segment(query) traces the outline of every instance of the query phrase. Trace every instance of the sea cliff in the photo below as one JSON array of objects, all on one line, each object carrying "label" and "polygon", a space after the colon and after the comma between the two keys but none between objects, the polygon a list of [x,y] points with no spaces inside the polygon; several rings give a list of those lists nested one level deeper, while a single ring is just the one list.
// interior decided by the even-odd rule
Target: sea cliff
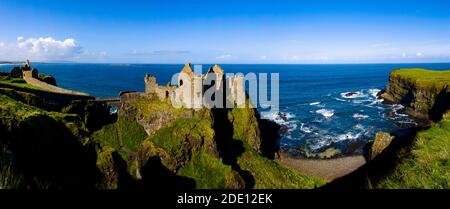
[{"label": "sea cliff", "polygon": [[435,71],[415,68],[413,69],[398,69],[394,70],[390,73],[388,86],[385,93],[381,95],[387,102],[402,104],[406,107],[408,114],[418,119],[421,119],[438,121],[442,118],[442,114],[449,108],[450,102],[450,71]]}]

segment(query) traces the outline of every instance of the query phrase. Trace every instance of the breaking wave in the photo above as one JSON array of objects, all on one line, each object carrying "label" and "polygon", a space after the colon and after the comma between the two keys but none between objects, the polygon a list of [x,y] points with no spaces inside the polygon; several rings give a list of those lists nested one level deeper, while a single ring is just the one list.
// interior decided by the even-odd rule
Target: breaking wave
[{"label": "breaking wave", "polygon": [[334,114],[334,110],[330,109],[318,109],[320,110],[316,110],[316,113],[320,114],[326,118],[329,118],[333,116]]},{"label": "breaking wave", "polygon": [[312,129],[304,125],[306,124],[302,123],[301,122],[300,130],[306,133],[312,133]]},{"label": "breaking wave", "polygon": [[359,113],[355,113],[354,115],[353,113],[353,118],[360,120],[369,118],[369,116],[368,115],[364,115]]}]

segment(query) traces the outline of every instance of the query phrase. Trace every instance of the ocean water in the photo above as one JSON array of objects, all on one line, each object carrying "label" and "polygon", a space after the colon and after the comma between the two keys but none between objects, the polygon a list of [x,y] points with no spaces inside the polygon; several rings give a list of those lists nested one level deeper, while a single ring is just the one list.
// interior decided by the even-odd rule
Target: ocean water
[{"label": "ocean water", "polygon": [[[440,70],[445,69],[450,69],[450,63],[436,63],[432,64],[357,64],[321,65],[221,65],[225,72],[240,73],[280,73],[280,112],[266,116],[281,124],[285,133],[280,141],[281,147],[294,153],[302,151],[319,152],[331,147],[339,148],[344,153],[360,152],[359,148],[379,131],[393,131],[402,127],[412,126],[416,123],[402,112],[402,105],[386,105],[377,100],[375,94],[386,86],[390,70],[397,68],[417,67]],[[159,84],[163,85],[167,83],[173,74],[180,71],[184,65],[136,64],[124,65],[102,64],[32,64],[42,73],[56,76],[58,86],[84,92],[100,97],[106,97],[117,96],[120,91],[144,91],[144,74],[150,74],[155,75]],[[12,65],[0,65],[0,71],[7,71],[11,69]],[[204,71],[211,65],[203,65]]]}]

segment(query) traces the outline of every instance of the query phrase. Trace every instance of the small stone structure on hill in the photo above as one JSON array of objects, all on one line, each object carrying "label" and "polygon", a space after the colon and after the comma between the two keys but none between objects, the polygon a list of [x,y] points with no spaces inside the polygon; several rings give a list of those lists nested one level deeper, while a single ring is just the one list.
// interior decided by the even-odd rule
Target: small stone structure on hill
[{"label": "small stone structure on hill", "polygon": [[37,79],[39,76],[38,70],[34,68],[32,69],[31,69],[31,65],[29,60],[27,59],[21,67],[17,66],[13,67],[13,68],[10,72],[10,76],[14,78],[23,78],[25,73],[23,72],[32,70],[31,71],[32,77]]}]

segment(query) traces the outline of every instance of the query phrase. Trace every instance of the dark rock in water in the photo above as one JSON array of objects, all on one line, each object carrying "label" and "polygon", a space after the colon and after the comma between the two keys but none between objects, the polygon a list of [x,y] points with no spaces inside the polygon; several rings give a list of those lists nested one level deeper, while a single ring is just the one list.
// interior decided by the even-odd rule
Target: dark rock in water
[{"label": "dark rock in water", "polygon": [[354,92],[348,92],[350,93],[347,93],[343,96],[348,97],[349,97],[359,94]]},{"label": "dark rock in water", "polygon": [[385,90],[380,90],[376,95],[377,99],[378,99],[382,98],[382,94],[383,94],[387,91]]},{"label": "dark rock in water", "polygon": [[283,121],[287,121],[288,119],[285,113],[279,112],[278,111],[278,115]]}]

